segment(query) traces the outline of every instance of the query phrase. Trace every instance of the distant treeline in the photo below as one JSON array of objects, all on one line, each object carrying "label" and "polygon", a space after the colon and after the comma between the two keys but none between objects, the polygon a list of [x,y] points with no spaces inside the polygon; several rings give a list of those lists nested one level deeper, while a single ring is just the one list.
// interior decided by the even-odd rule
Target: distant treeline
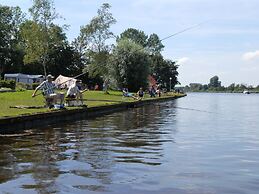
[{"label": "distant treeline", "polygon": [[237,84],[233,83],[230,85],[226,87],[221,85],[221,83],[218,76],[215,76],[210,79],[209,84],[203,84],[205,85],[198,83],[192,83],[187,86],[183,87],[186,92],[225,92],[236,93],[240,93],[246,91],[259,93],[259,85],[256,87],[250,86],[243,84]]},{"label": "distant treeline", "polygon": [[140,87],[147,87],[148,83],[148,76],[151,75],[164,87],[169,88],[169,84],[172,88],[177,84],[178,68],[176,62],[169,59],[165,59],[161,53],[164,47],[158,35],[154,33],[149,35],[140,30],[132,28],[127,29],[119,35],[115,35],[111,30],[111,26],[117,23],[110,10],[111,6],[107,3],[102,4],[88,24],[83,24],[80,29],[79,34],[73,41],[69,42],[65,32],[69,25],[60,26],[54,22],[61,16],[55,10],[54,4],[53,0],[32,0],[32,4],[28,16],[18,7],[13,7],[5,6],[0,4],[0,74],[1,78],[6,73],[46,74],[50,73],[55,76],[61,74],[67,76],[74,76],[86,71],[85,76],[79,77],[89,84],[97,84],[102,85],[103,82],[108,80],[110,84],[116,88],[128,87],[130,91],[136,91]]}]

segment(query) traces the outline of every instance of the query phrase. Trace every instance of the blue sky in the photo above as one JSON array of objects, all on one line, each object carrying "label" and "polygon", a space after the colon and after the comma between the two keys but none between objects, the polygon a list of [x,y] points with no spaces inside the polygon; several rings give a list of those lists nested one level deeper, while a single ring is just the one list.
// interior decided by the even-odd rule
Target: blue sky
[{"label": "blue sky", "polygon": [[[97,10],[103,2],[109,3],[112,7],[111,11],[118,22],[112,28],[113,32],[118,35],[126,29],[130,27],[142,30],[148,34],[157,33],[161,39],[176,32],[204,21],[208,21],[197,28],[196,28],[166,40],[162,43],[166,46],[163,52],[165,57],[179,62],[179,81],[184,85],[195,82],[202,83],[207,83],[212,76],[218,75],[224,86],[234,82],[255,85],[259,85],[259,10],[259,0],[152,0],[111,0],[107,1],[95,0],[54,0],[57,12],[66,20],[58,20],[57,23],[71,25],[67,32],[69,40],[72,40],[79,35],[80,26],[88,24],[91,18],[96,15]],[[0,0],[0,4],[4,5],[21,7],[25,13],[32,4],[32,0]]]}]

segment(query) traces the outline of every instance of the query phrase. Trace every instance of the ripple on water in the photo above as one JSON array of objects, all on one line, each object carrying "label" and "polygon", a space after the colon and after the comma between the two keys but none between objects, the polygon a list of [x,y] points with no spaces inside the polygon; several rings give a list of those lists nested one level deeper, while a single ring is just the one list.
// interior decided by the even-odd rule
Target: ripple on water
[{"label": "ripple on water", "polygon": [[[126,194],[130,193],[149,194],[167,194],[171,193],[180,194],[255,194],[259,189],[259,151],[259,130],[255,127],[259,125],[259,109],[254,107],[259,107],[258,97],[216,94],[212,95],[202,94],[190,97],[175,101],[132,109],[85,121],[79,121],[68,124],[58,125],[44,129],[37,129],[10,136],[0,136],[1,141],[0,152],[0,192],[23,193],[101,193]],[[253,102],[253,107],[248,103]],[[195,111],[194,109],[207,111]],[[181,109],[176,107],[187,107]]]}]

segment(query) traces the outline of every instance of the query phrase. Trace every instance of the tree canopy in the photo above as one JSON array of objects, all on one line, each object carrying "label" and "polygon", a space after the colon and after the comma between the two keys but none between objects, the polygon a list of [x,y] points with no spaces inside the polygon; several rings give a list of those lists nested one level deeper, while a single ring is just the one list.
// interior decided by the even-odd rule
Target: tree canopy
[{"label": "tree canopy", "polygon": [[4,6],[0,5],[0,75],[4,72],[9,71],[13,71],[15,68],[20,69],[23,53],[21,46],[20,31],[20,25],[23,21],[24,17],[24,15],[19,7],[12,7]]},{"label": "tree canopy", "polygon": [[141,46],[130,40],[126,39],[121,39],[118,43],[113,52],[113,54],[110,58],[109,64],[109,68],[111,77],[117,88],[121,88],[126,87],[132,91],[137,91],[141,87],[146,87],[148,83],[147,84],[147,79],[150,72],[149,70],[150,61],[148,53],[143,50]]},{"label": "tree canopy", "polygon": [[115,88],[127,87],[134,92],[141,87],[148,87],[148,77],[151,75],[157,80],[159,84],[169,89],[169,85],[173,86],[177,83],[178,67],[174,61],[169,59],[164,59],[162,53],[164,46],[158,35],[154,33],[149,35],[140,29],[128,28],[118,35],[111,31],[111,27],[116,24],[116,20],[111,12],[111,5],[107,3],[102,4],[98,10],[96,16],[92,17],[89,23],[82,25],[78,37],[74,40],[69,42],[64,28],[54,22],[61,16],[56,12],[53,0],[32,0],[32,5],[29,10],[30,18],[23,13],[19,7],[0,6],[0,74],[9,73],[46,74],[50,73],[56,76],[60,74],[71,76],[79,75],[83,71],[87,72],[83,79],[89,83],[101,83],[109,79]]}]

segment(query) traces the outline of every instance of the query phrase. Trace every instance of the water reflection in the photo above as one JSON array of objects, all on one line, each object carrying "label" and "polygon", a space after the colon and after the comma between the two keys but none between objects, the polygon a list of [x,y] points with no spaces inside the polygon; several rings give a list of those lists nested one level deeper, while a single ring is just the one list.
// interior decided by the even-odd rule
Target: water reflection
[{"label": "water reflection", "polygon": [[257,193],[259,186],[259,134],[258,130],[259,106],[258,95],[218,94],[191,94],[187,97],[178,100],[125,111],[86,121],[80,121],[68,124],[58,125],[49,127],[44,130],[33,130],[6,136],[0,136],[0,193],[74,193],[78,194],[85,193],[111,193],[163,194],[167,193],[186,194],[199,194],[203,193],[216,194],[221,193],[228,194],[232,193],[249,194]]},{"label": "water reflection", "polygon": [[169,117],[172,123],[176,122],[173,117],[176,112],[166,110],[166,104],[154,104],[149,106],[132,109],[128,111],[121,112],[87,121],[81,121],[61,126],[61,125],[49,127],[44,130],[32,130],[25,133],[6,136],[0,136],[1,145],[0,150],[0,190],[4,192],[10,192],[21,193],[25,191],[33,193],[80,193],[84,191],[104,192],[110,190],[109,185],[122,181],[130,177],[129,172],[124,167],[130,164],[136,168],[131,173],[141,168],[141,170],[148,170],[150,166],[154,166],[161,165],[164,155],[163,144],[168,143],[173,143],[174,139],[172,135],[175,132],[173,126],[167,127],[165,123]]}]

